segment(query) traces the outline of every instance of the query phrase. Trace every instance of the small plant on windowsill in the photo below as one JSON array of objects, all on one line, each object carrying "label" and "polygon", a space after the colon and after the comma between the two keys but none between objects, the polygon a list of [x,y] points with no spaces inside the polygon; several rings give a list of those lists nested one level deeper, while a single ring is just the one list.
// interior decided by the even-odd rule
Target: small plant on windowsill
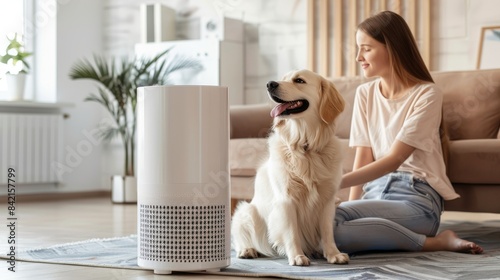
[{"label": "small plant on windowsill", "polygon": [[23,99],[26,76],[30,69],[27,59],[34,53],[30,52],[26,52],[24,49],[24,44],[19,36],[16,32],[11,39],[7,36],[9,42],[5,50],[5,54],[0,54],[0,62],[6,66],[6,71],[5,75],[8,89],[10,93],[10,99],[15,100],[19,100]]},{"label": "small plant on windowsill", "polygon": [[121,137],[125,158],[124,163],[123,180],[135,176],[135,157],[137,88],[142,86],[165,85],[169,83],[169,78],[172,74],[181,70],[190,70],[199,71],[202,67],[200,61],[178,56],[168,58],[171,48],[153,57],[135,57],[118,60],[112,56],[109,60],[103,56],[93,55],[93,62],[86,59],[77,62],[71,69],[69,75],[71,79],[89,79],[98,83],[98,93],[93,93],[84,100],[99,103],[107,110],[114,120],[114,125],[101,127],[101,136],[103,140],[109,141],[117,136]]}]

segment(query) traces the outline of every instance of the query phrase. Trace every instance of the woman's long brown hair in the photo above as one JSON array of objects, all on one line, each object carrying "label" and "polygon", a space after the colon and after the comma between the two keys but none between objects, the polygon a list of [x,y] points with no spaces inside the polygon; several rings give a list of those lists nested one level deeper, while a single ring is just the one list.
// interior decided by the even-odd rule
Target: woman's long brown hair
[{"label": "woman's long brown hair", "polygon": [[[406,86],[417,83],[434,83],[433,79],[421,56],[414,38],[405,20],[399,15],[391,11],[384,11],[368,18],[358,25],[358,29],[386,46],[389,56],[389,61],[390,65],[393,70],[393,75]],[[443,114],[441,112],[441,122],[439,130],[444,161],[446,166],[448,162],[449,140],[443,118]]]}]

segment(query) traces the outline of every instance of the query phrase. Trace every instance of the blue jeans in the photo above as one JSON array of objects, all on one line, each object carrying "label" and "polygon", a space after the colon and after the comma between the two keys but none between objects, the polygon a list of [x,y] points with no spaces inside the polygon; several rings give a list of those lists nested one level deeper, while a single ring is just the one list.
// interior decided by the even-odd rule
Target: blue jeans
[{"label": "blue jeans", "polygon": [[337,246],[342,252],[351,253],[363,251],[421,251],[427,236],[435,236],[439,226],[441,213],[443,209],[443,200],[437,192],[424,181],[415,178],[408,172],[394,172],[368,183],[363,187],[364,194],[361,200],[344,202],[339,205],[336,211],[335,222],[336,222],[334,235]]}]

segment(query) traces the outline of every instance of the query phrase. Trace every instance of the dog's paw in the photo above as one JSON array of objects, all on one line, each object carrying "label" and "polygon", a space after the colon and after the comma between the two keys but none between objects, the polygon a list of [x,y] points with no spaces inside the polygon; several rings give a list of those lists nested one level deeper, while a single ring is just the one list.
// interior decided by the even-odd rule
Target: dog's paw
[{"label": "dog's paw", "polygon": [[258,255],[257,251],[253,248],[247,248],[238,252],[238,258],[249,259],[257,258],[258,256]]},{"label": "dog's paw", "polygon": [[349,258],[347,254],[343,253],[338,253],[338,254],[331,256],[327,257],[327,259],[328,263],[337,264],[346,264],[349,262]]},{"label": "dog's paw", "polygon": [[308,266],[310,265],[310,261],[309,258],[304,255],[298,255],[293,258],[289,258],[289,265],[296,266]]}]

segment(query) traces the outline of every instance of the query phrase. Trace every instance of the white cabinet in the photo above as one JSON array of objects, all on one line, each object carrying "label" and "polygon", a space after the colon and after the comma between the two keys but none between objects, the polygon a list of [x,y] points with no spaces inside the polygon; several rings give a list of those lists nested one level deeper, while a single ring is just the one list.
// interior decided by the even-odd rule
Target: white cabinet
[{"label": "white cabinet", "polygon": [[203,67],[201,71],[186,70],[180,71],[171,77],[170,84],[175,85],[208,85],[227,86],[229,95],[229,104],[232,105],[244,104],[244,74],[243,43],[239,42],[223,41],[212,39],[207,39],[203,40],[189,40],[169,41],[157,43],[144,43],[135,45],[135,53],[139,56],[153,56],[167,49],[172,48],[168,56],[168,60],[183,57],[194,58],[200,61]]}]

